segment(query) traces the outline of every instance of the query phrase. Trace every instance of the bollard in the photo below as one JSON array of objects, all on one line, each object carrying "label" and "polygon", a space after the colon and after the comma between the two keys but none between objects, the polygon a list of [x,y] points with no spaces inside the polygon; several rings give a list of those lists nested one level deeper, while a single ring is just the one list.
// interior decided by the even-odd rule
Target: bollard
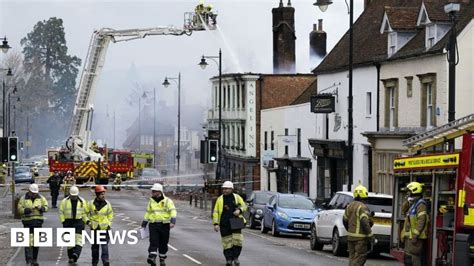
[{"label": "bollard", "polygon": [[199,197],[200,205],[200,209],[203,209],[203,198],[201,194]]},{"label": "bollard", "polygon": [[189,204],[192,208],[192,204],[193,196],[194,195],[190,194],[190,199]]},{"label": "bollard", "polygon": [[194,197],[195,207],[197,207],[197,205],[198,199],[196,194]]}]

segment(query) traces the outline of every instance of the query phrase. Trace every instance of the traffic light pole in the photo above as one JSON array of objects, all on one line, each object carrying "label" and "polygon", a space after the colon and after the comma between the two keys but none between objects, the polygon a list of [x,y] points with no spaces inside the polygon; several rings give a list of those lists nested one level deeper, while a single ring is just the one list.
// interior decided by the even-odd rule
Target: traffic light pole
[{"label": "traffic light pole", "polygon": [[11,179],[11,183],[12,201],[12,215],[15,216],[16,207],[18,207],[15,204],[15,195],[16,193],[14,175],[15,177],[15,163],[13,162],[9,162],[10,166],[11,172],[10,170]]}]

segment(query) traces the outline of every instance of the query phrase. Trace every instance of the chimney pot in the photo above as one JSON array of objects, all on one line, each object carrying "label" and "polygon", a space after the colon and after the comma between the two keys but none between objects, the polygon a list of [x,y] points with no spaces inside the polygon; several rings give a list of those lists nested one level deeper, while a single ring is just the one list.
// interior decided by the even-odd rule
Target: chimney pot
[{"label": "chimney pot", "polygon": [[318,19],[318,31],[323,31],[323,19]]},{"label": "chimney pot", "polygon": [[291,0],[288,0],[287,6],[291,6]]},{"label": "chimney pot", "polygon": [[313,31],[316,31],[318,26],[316,25],[318,24],[313,24]]}]

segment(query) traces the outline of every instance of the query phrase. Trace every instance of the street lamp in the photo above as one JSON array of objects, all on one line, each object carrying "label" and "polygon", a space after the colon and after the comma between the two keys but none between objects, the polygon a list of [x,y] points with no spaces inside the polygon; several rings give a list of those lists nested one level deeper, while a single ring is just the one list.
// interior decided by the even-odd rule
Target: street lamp
[{"label": "street lamp", "polygon": [[[460,3],[449,3],[444,6],[445,13],[449,14],[451,22],[451,27],[449,39],[448,46],[447,60],[449,65],[448,98],[448,122],[451,122],[455,120],[455,98],[456,66],[458,63],[460,57],[456,58],[457,37],[456,36],[456,22],[457,15],[460,10]],[[449,151],[454,152],[454,140],[450,140],[448,143]]]},{"label": "street lamp", "polygon": [[21,102],[20,97],[17,97],[17,101],[16,101],[17,103],[13,105],[13,109],[14,113],[13,114],[14,118],[13,123],[13,131],[17,132],[16,131],[16,108],[17,110],[16,105],[19,104]]},{"label": "street lamp", "polygon": [[[6,88],[5,79],[3,79],[2,84],[2,96],[3,94],[2,103],[2,133],[3,131],[2,135],[3,137],[8,136],[5,134],[6,128],[6,107],[5,109],[6,101]],[[7,77],[11,77],[13,76],[11,68],[7,68],[9,69],[1,69],[3,70],[7,70],[7,74],[6,75]]]},{"label": "street lamp", "polygon": [[[353,12],[354,0],[350,0],[350,3],[348,8],[349,18],[349,71],[348,106],[348,162],[348,189],[350,192],[353,181]],[[318,6],[323,12],[327,9],[328,5],[332,4],[332,0],[318,0],[312,5]]]},{"label": "street lamp", "polygon": [[17,87],[15,86],[14,86],[12,91],[8,91],[7,93],[8,97],[8,105],[7,122],[7,134],[10,135],[11,133],[11,98],[12,94],[15,95],[17,91]]},{"label": "street lamp", "polygon": [[177,116],[178,120],[178,131],[177,136],[178,134],[178,138],[177,157],[176,155],[177,163],[177,184],[179,189],[180,181],[179,177],[180,173],[180,141],[181,137],[180,120],[180,100],[181,80],[181,73],[179,73],[177,78],[169,77],[165,77],[165,79],[163,83],[162,84],[165,88],[169,87],[170,83],[169,80],[171,80],[177,83],[178,89],[178,112]]},{"label": "street lamp", "polygon": [[139,131],[138,138],[139,145],[138,146],[139,152],[141,152],[141,137],[142,139],[141,132],[141,98],[145,98],[144,99],[147,97],[146,92],[143,92],[143,94],[140,98],[139,96],[139,108],[138,112],[139,116],[138,121],[139,125],[138,126]]},{"label": "street lamp", "polygon": [[5,36],[2,42],[2,46],[1,44],[0,49],[1,49],[3,53],[7,53],[8,51],[8,50],[12,47],[8,45],[8,42],[6,36]]},{"label": "street lamp", "polygon": [[[222,97],[221,98],[222,86],[222,53],[220,48],[219,50],[219,55],[217,56],[207,56],[203,55],[199,64],[198,64],[203,70],[207,67],[208,63],[207,64],[206,59],[210,59],[216,63],[218,67],[219,73],[219,88],[218,93],[219,97],[218,102],[218,108],[219,112],[218,121],[218,135],[219,133],[218,145],[219,149],[218,150],[218,158],[216,170],[216,179],[220,179],[221,178],[220,174],[221,160],[221,152],[222,148],[221,143],[222,133],[221,135],[222,129],[222,107],[221,103]],[[217,57],[218,61],[215,60]]]}]

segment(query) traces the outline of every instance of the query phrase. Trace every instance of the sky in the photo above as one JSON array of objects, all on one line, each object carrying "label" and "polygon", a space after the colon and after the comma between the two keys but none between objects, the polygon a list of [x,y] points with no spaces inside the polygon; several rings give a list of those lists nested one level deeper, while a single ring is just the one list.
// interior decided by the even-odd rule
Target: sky
[{"label": "sky", "polygon": [[[180,71],[182,75],[182,104],[197,104],[208,108],[210,101],[210,77],[217,75],[217,67],[211,63],[203,72],[197,65],[202,55],[217,55],[220,47],[223,54],[223,73],[240,72],[272,73],[272,16],[271,9],[278,6],[279,0],[264,0],[244,1],[217,0],[204,2],[213,5],[218,14],[217,22],[219,30],[208,32],[195,32],[190,36],[153,36],[127,42],[111,43],[108,50],[105,65],[97,87],[97,96],[94,100],[97,107],[97,112],[105,114],[106,110],[114,110],[123,111],[124,121],[134,118],[127,109],[128,98],[139,90],[149,91],[157,89],[160,100],[164,100],[171,104],[175,101],[176,92],[161,86],[165,76],[176,76]],[[20,40],[28,34],[37,22],[52,17],[58,17],[63,19],[69,54],[84,59],[87,53],[91,35],[94,30],[102,28],[125,29],[169,26],[182,27],[184,12],[193,11],[198,1],[180,0],[167,1],[159,0],[132,1],[76,0],[0,0],[0,36],[6,36],[14,50],[21,51]],[[292,0],[292,5],[295,9],[296,49],[296,68],[298,73],[308,73],[316,66],[309,63],[309,34],[318,19],[323,19],[323,28],[327,33],[327,46],[329,51],[348,29],[349,19],[347,7],[343,0],[337,0],[323,13],[313,4],[314,0]],[[354,21],[363,10],[363,0],[355,0]]]}]

